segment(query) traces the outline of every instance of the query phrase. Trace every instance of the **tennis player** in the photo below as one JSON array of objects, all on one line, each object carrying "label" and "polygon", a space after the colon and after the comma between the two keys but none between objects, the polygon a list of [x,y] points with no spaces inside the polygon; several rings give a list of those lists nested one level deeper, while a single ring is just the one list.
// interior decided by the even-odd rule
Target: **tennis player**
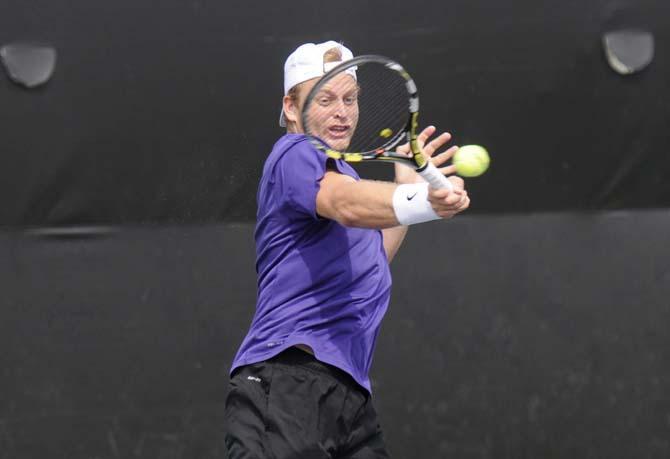
[{"label": "tennis player", "polygon": [[[319,77],[338,63],[353,58],[351,51],[339,43],[331,41],[319,44],[308,43],[297,48],[286,60],[284,71],[284,96],[280,124],[288,130],[277,142],[265,163],[257,195],[258,209],[255,233],[258,288],[256,311],[249,331],[242,343],[231,368],[230,390],[226,403],[226,445],[230,459],[255,458],[389,458],[372,400],[369,373],[376,340],[389,300],[391,283],[389,265],[408,231],[399,221],[411,223],[453,216],[469,207],[469,199],[461,178],[449,177],[455,190],[432,190],[412,169],[396,164],[395,183],[361,180],[353,168],[341,160],[333,160],[316,150],[302,133],[300,113],[304,99]],[[354,94],[343,90],[324,103],[336,104],[322,122],[319,137],[335,148],[345,148],[355,129],[359,113]],[[457,146],[435,155],[451,138],[446,132],[429,141],[436,128],[428,127],[418,136],[421,147],[437,167],[442,165],[456,152]],[[440,168],[445,175],[454,173],[452,166]],[[407,186],[417,194],[408,200]]]}]

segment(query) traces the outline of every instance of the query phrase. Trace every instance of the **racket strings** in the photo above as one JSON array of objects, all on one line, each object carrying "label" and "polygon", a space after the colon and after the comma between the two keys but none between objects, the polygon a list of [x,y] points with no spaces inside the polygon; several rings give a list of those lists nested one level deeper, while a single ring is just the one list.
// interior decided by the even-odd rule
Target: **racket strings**
[{"label": "racket strings", "polygon": [[376,62],[367,62],[356,66],[356,81],[346,72],[320,80],[313,93],[314,97],[306,102],[303,120],[306,133],[318,137],[334,150],[353,152],[367,152],[377,150],[397,138],[398,134],[403,133],[407,125],[409,114],[409,101],[406,80],[396,71]]}]

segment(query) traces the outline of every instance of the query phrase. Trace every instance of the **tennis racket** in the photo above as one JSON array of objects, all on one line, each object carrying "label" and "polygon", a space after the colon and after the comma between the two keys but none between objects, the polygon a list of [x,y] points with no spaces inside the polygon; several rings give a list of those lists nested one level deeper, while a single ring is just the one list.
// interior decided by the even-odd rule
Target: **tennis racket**
[{"label": "tennis racket", "polygon": [[[339,64],[323,76],[309,92],[302,109],[301,118],[303,129],[315,147],[331,158],[352,162],[378,161],[383,162],[397,162],[411,167],[435,189],[453,188],[451,182],[422,154],[417,139],[419,100],[417,88],[413,80],[400,64],[383,56],[371,55],[362,55]],[[397,146],[409,143],[409,150],[407,154],[396,151]]]}]

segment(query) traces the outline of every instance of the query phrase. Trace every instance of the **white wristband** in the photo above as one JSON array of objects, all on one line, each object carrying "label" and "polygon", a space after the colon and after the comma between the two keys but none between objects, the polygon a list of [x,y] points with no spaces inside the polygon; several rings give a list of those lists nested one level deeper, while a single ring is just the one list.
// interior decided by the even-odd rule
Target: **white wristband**
[{"label": "white wristband", "polygon": [[393,206],[396,217],[398,221],[401,225],[410,225],[438,219],[442,218],[434,212],[430,203],[427,198],[429,183],[425,183],[406,184],[398,185],[393,195]]}]

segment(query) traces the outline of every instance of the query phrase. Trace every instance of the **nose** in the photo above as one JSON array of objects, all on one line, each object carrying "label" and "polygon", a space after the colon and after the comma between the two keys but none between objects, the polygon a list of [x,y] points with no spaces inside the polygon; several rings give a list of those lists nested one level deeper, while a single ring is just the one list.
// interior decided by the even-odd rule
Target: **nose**
[{"label": "nose", "polygon": [[337,100],[337,101],[334,112],[334,116],[339,119],[346,119],[348,115],[348,108],[343,98],[341,98]]}]

